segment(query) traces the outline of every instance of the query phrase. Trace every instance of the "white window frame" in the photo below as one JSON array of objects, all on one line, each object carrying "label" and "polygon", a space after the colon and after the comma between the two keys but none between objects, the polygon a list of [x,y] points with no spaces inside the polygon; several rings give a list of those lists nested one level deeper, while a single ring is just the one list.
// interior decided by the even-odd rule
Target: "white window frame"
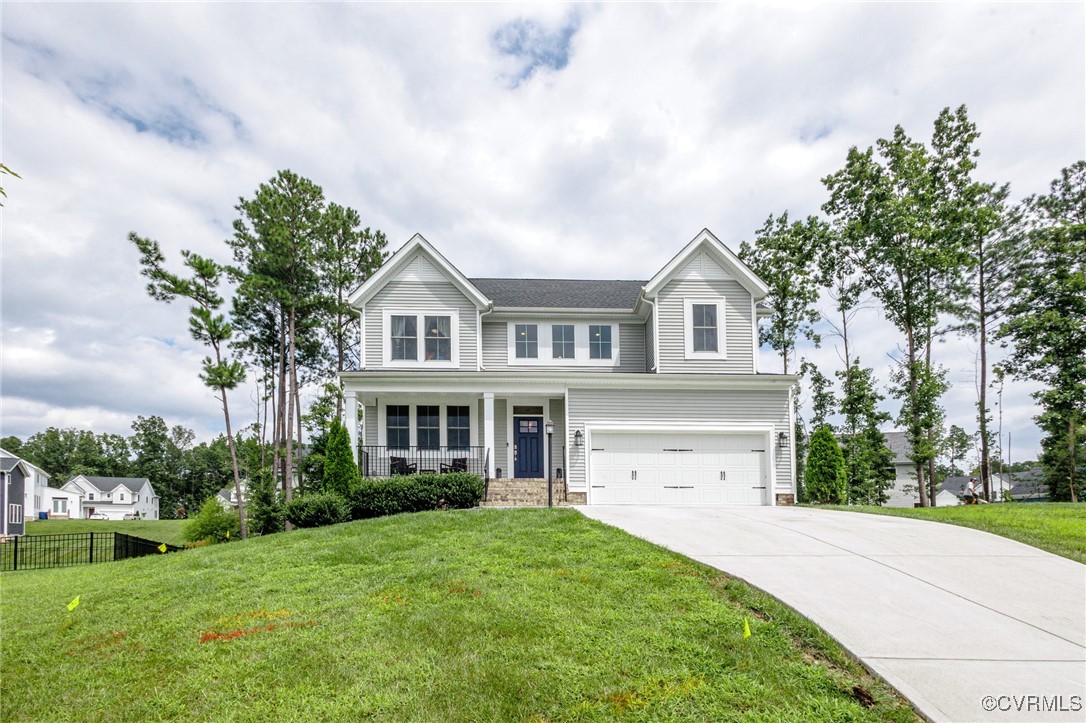
[{"label": "white window frame", "polygon": [[[620,363],[620,323],[616,321],[598,320],[577,321],[563,320],[528,320],[507,321],[507,361],[510,366],[595,367],[617,367]],[[515,334],[517,324],[535,325],[537,329],[538,356],[534,358],[517,358],[516,353]],[[609,326],[611,330],[611,357],[602,359],[590,359],[589,340],[589,326]],[[553,353],[553,329],[555,325],[574,326],[575,357],[571,358],[554,358]]]},{"label": "white window frame", "polygon": [[23,505],[15,503],[9,504],[8,524],[23,524]]},{"label": "white window frame", "polygon": [[[435,368],[458,369],[460,365],[459,341],[460,337],[459,310],[454,309],[415,310],[384,309],[383,314],[382,343],[384,363],[386,367],[407,368]],[[425,360],[425,320],[426,316],[446,316],[450,318],[450,360]],[[414,316],[416,320],[417,339],[416,350],[417,359],[393,359],[391,338],[392,324],[391,320],[392,316]]]},{"label": "white window frame", "polygon": [[439,406],[439,447],[448,448],[447,410],[449,406],[468,406],[469,422],[469,447],[481,446],[478,429],[479,421],[478,398],[466,396],[462,397],[454,395],[435,395],[432,401],[426,397],[392,397],[380,400],[378,404],[378,422],[377,446],[388,447],[387,406],[408,406],[409,420],[409,447],[418,447],[418,429],[417,406]]},{"label": "white window frame", "polygon": [[[67,507],[68,499],[60,497],[62,498],[51,498],[51,511],[55,514],[67,514],[68,511]],[[58,509],[58,502],[59,503],[59,507],[63,509]]]},{"label": "white window frame", "polygon": [[[688,297],[683,299],[684,309],[683,331],[685,358],[689,360],[722,360],[727,359],[725,301],[721,298],[692,298]],[[714,352],[710,351],[693,351],[693,307],[695,305],[715,305],[717,312],[717,334],[718,350]]]}]

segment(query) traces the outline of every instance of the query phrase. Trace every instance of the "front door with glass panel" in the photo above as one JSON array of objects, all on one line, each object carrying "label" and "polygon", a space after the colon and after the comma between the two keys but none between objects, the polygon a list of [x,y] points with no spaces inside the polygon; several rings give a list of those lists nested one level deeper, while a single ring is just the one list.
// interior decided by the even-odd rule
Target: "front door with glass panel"
[{"label": "front door with glass panel", "polygon": [[514,477],[519,478],[543,478],[543,417],[521,417],[514,417]]}]

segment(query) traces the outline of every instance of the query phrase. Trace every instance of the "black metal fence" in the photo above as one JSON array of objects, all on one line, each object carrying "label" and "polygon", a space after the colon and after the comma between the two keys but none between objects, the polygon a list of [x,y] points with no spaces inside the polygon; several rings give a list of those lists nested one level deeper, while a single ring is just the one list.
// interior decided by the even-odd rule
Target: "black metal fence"
[{"label": "black metal fence", "polygon": [[475,446],[459,448],[443,447],[424,448],[415,446],[400,448],[390,448],[386,446],[360,445],[359,466],[363,477],[385,477],[397,475],[424,474],[432,473],[437,474],[460,471],[468,472],[487,479],[488,451],[484,446]]},{"label": "black metal fence", "polygon": [[9,571],[53,568],[113,561],[178,551],[184,548],[116,532],[89,532],[49,535],[14,536],[0,544],[0,571]]}]

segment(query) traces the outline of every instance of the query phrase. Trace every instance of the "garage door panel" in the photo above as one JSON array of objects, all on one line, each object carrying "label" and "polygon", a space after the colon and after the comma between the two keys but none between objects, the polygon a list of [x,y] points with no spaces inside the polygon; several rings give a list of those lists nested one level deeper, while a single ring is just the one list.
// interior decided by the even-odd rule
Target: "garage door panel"
[{"label": "garage door panel", "polygon": [[683,433],[598,433],[593,436],[590,462],[591,502],[601,504],[766,504],[765,436]]}]

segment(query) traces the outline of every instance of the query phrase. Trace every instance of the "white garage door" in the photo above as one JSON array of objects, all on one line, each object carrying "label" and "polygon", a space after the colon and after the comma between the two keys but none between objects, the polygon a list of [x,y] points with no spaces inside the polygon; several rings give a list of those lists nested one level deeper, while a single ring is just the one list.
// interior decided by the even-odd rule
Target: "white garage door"
[{"label": "white garage door", "polygon": [[687,433],[659,433],[602,432],[593,434],[591,439],[589,504],[767,504],[765,459],[766,437],[762,435]]}]

